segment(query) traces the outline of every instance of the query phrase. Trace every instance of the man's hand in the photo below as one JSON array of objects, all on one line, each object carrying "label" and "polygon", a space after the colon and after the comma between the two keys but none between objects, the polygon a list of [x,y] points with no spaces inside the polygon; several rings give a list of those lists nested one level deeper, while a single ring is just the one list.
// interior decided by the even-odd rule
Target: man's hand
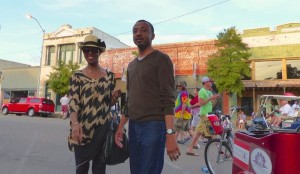
[{"label": "man's hand", "polygon": [[220,97],[220,94],[215,94],[210,98],[213,100],[215,100]]},{"label": "man's hand", "polygon": [[174,134],[171,135],[167,134],[166,137],[166,143],[167,153],[171,161],[175,161],[179,158],[180,154],[180,151],[177,144],[176,139]]},{"label": "man's hand", "polygon": [[123,146],[123,144],[121,143],[123,140],[123,135],[124,131],[123,133],[123,127],[121,126],[119,126],[115,134],[115,141],[116,145],[120,147],[121,149]]}]

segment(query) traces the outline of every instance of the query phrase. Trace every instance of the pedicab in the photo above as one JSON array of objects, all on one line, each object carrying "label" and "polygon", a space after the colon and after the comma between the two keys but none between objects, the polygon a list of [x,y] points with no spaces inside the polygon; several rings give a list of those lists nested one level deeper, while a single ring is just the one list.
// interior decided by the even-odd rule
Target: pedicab
[{"label": "pedicab", "polygon": [[[233,159],[232,174],[296,174],[300,173],[300,166],[298,161],[300,156],[300,121],[295,121],[285,127],[277,128],[275,129],[271,128],[265,118],[261,118],[262,122],[253,122],[254,126],[252,130],[246,131],[239,131],[235,133],[234,141],[233,154]],[[280,99],[300,100],[300,97],[293,96],[273,95],[265,95],[260,98],[264,100],[273,98]],[[263,101],[261,104],[260,114],[264,114],[265,112],[266,101]],[[255,124],[260,124],[265,126],[264,129],[258,130]]]},{"label": "pedicab", "polygon": [[[248,121],[246,125],[246,128],[249,132],[259,130],[266,130],[270,129],[270,125],[267,119],[269,116],[273,116],[274,112],[269,112],[269,114],[267,114],[267,110],[271,108],[269,107],[272,100],[276,100],[285,99],[291,101],[291,100],[300,102],[300,98],[299,96],[287,95],[262,95],[260,98],[260,106],[258,112],[254,114],[254,115],[251,121],[250,122]],[[293,124],[293,129],[298,128],[300,125],[300,118],[294,117],[295,118],[290,118],[286,120],[284,120],[280,126],[280,128],[285,128],[289,129]]]}]

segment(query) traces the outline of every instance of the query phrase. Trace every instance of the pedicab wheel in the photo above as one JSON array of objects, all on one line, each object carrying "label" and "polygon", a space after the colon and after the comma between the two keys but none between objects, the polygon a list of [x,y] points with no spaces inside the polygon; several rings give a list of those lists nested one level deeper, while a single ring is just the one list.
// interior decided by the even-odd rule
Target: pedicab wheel
[{"label": "pedicab wheel", "polygon": [[232,161],[233,163],[232,156],[232,151],[229,146],[227,142],[220,143],[220,139],[213,139],[209,141],[205,147],[204,155],[205,157],[205,162],[208,169],[211,174],[217,174],[232,173]]}]

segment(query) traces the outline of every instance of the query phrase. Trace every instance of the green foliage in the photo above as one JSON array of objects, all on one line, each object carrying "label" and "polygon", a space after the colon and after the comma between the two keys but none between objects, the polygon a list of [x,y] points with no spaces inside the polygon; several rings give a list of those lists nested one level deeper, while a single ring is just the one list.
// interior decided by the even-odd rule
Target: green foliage
[{"label": "green foliage", "polygon": [[56,93],[60,95],[63,95],[69,92],[69,87],[70,79],[73,73],[80,67],[79,64],[73,64],[73,62],[71,61],[67,64],[64,63],[66,62],[60,61],[58,66],[56,67],[52,67],[53,71],[50,73],[48,82],[49,86],[49,88],[53,90]]},{"label": "green foliage", "polygon": [[241,38],[239,34],[237,34],[235,27],[230,27],[232,28],[225,29],[217,35],[216,48],[217,46],[218,50],[215,54],[211,55],[211,57],[208,61],[208,75],[213,78],[216,84],[219,91],[221,92],[225,91],[231,94],[236,92],[240,97],[242,89],[243,91],[243,86],[242,79],[250,77],[251,73],[251,69],[247,61],[251,55],[248,51],[249,49],[245,43],[243,43]]},{"label": "green foliage", "polygon": [[139,53],[136,51],[132,51],[132,54],[136,57],[138,57]]}]

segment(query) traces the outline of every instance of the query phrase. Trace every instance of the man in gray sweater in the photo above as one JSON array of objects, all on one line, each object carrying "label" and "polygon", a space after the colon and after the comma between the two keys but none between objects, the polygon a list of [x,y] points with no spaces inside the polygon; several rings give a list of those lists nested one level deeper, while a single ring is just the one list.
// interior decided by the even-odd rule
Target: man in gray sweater
[{"label": "man in gray sweater", "polygon": [[153,25],[149,22],[144,20],[138,20],[133,27],[133,40],[139,51],[138,57],[131,61],[128,66],[127,73],[127,92],[128,96],[127,100],[128,112],[124,117],[123,115],[115,137],[115,142],[121,147],[123,128],[129,119],[129,140],[130,166],[131,174],[160,174],[163,168],[165,145],[168,153],[171,160],[177,160],[180,153],[174,134],[173,123],[175,100],[175,82],[173,74],[173,64],[169,56],[157,50],[152,47],[152,41],[155,37]]}]

